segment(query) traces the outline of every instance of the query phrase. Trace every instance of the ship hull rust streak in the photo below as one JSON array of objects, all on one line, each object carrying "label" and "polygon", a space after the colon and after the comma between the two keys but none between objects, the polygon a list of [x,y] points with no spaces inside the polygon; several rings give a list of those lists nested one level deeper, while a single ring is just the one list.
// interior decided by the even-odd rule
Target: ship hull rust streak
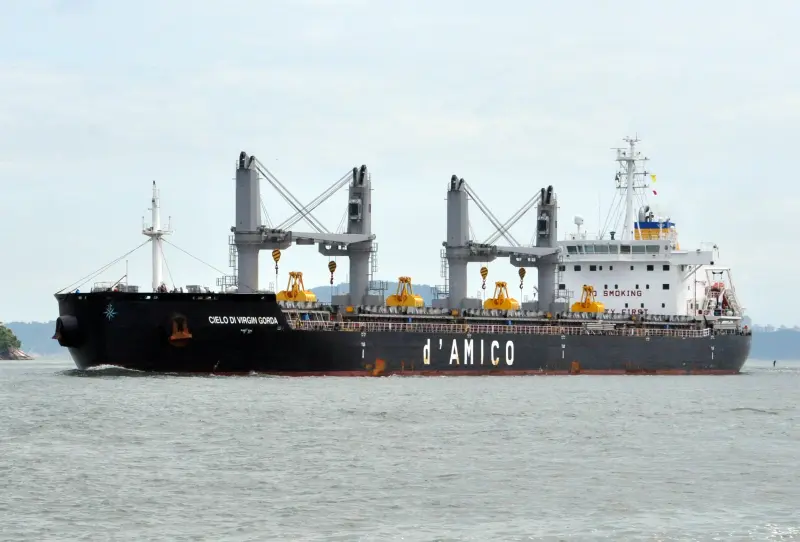
[{"label": "ship hull rust streak", "polygon": [[291,329],[284,312],[271,294],[216,294],[208,297],[185,294],[161,294],[154,299],[140,294],[104,293],[58,295],[60,344],[67,346],[79,370],[108,365],[149,372],[195,374],[264,374],[290,376],[443,376],[603,374],[738,374],[750,353],[751,335],[734,333],[697,337],[574,334],[476,333],[432,333],[412,331],[363,331]]}]

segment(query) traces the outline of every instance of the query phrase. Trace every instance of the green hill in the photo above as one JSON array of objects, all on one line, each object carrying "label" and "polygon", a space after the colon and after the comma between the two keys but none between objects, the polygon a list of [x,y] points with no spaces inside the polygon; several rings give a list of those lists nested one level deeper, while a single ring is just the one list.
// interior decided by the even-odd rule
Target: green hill
[{"label": "green hill", "polygon": [[13,331],[4,325],[0,323],[0,353],[7,351],[13,348],[21,348],[22,343],[16,336]]},{"label": "green hill", "polygon": [[52,339],[55,328],[55,320],[47,322],[9,322],[5,324],[16,336],[22,345],[21,348],[27,353],[33,356],[41,357],[62,354],[66,355],[65,349],[60,346],[57,341]]}]

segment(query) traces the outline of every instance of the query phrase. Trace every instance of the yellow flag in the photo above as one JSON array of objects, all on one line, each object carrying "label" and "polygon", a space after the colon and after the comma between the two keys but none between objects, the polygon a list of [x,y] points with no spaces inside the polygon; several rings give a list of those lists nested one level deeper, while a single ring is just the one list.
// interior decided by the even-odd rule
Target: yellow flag
[{"label": "yellow flag", "polygon": [[656,174],[650,174],[652,182],[656,182]]}]

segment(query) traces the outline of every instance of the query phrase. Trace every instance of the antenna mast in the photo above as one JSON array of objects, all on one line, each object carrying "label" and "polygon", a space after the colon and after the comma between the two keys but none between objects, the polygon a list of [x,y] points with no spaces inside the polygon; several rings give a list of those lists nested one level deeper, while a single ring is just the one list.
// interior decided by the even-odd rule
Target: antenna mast
[{"label": "antenna mast", "polygon": [[624,187],[625,195],[625,214],[621,239],[626,240],[632,239],[633,223],[633,200],[635,187],[636,165],[636,161],[646,161],[648,158],[640,158],[641,153],[635,151],[635,145],[640,141],[638,137],[624,139],[629,145],[628,150],[617,148],[617,160],[623,168],[626,177],[624,185],[619,183],[619,189]]},{"label": "antenna mast", "polygon": [[151,202],[151,216],[152,222],[150,226],[143,225],[142,233],[146,236],[150,238],[152,245],[152,291],[156,292],[163,281],[163,237],[172,233],[169,223],[166,229],[161,229],[160,203],[159,191],[154,180],[152,186],[153,192]]}]

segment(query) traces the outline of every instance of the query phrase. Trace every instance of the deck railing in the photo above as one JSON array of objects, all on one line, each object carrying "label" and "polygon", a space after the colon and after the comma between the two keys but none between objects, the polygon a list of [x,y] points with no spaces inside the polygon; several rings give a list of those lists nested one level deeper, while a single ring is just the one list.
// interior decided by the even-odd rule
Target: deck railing
[{"label": "deck railing", "polygon": [[[410,332],[432,334],[460,334],[464,333],[485,334],[503,334],[564,335],[587,335],[640,336],[644,337],[659,336],[694,338],[708,337],[713,332],[709,329],[660,329],[638,328],[592,329],[576,326],[509,325],[422,323],[403,323],[366,321],[362,322],[355,321],[337,322],[330,321],[296,320],[290,322],[291,327],[298,330],[370,332]],[[723,334],[728,333],[717,331],[713,334]]]}]

